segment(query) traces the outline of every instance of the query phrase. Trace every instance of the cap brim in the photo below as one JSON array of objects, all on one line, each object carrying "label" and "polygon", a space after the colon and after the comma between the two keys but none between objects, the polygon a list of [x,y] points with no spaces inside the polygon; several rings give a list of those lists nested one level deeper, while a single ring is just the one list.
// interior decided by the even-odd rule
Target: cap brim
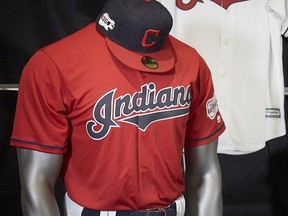
[{"label": "cap brim", "polygon": [[168,43],[166,42],[160,50],[156,52],[149,53],[135,52],[127,49],[121,46],[109,39],[109,38],[105,37],[106,43],[109,49],[117,59],[127,66],[133,69],[141,71],[158,73],[162,73],[170,71],[174,66],[175,62],[174,55]]}]

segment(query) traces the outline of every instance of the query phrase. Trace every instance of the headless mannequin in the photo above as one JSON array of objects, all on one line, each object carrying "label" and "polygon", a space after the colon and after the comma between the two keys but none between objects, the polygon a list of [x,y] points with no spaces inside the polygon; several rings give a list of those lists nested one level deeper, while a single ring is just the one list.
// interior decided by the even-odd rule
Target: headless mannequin
[{"label": "headless mannequin", "polygon": [[[186,188],[185,196],[187,213],[191,216],[222,216],[222,206],[221,173],[218,159],[216,151],[217,149],[218,140],[217,139],[206,145],[195,147],[190,147],[185,149],[185,160],[186,170],[185,174]],[[24,216],[58,216],[60,215],[57,203],[54,194],[54,187],[62,165],[63,155],[59,154],[54,154],[44,153],[32,150],[17,148],[19,164],[21,184],[22,189],[21,194],[22,208]]]}]

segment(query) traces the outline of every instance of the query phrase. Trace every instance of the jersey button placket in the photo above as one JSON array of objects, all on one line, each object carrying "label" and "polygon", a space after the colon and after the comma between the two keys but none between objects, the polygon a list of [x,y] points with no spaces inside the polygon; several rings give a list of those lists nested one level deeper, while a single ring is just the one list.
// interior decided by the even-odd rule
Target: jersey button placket
[{"label": "jersey button placket", "polygon": [[[147,147],[148,144],[149,146],[149,140],[150,142],[149,136],[150,138],[150,133],[148,131],[144,131],[143,133],[142,131],[141,138],[140,137],[141,141],[141,142],[143,146],[142,147],[144,148],[143,151],[146,151]],[[151,172],[150,173],[149,165],[148,165],[146,160],[148,159],[146,157],[142,159],[144,159],[144,160],[142,164],[142,169],[141,173],[144,178],[145,176],[146,177],[150,176]],[[147,179],[145,178],[143,180],[144,185],[145,184],[146,185],[147,183]],[[145,181],[146,183],[144,183]],[[146,153],[147,155],[147,152]]]},{"label": "jersey button placket", "polygon": [[[146,145],[149,138],[149,132],[146,131],[142,133],[142,136],[143,144]],[[150,173],[149,169],[148,168],[144,168],[142,172],[142,173],[144,176],[148,176]]]},{"label": "jersey button placket", "polygon": [[220,33],[220,52],[219,57],[220,55],[219,68],[219,81],[221,84],[221,88],[218,92],[218,102],[220,109],[220,111],[225,112],[224,109],[226,109],[227,105],[227,100],[229,96],[229,93],[231,89],[230,73],[231,69],[231,62],[233,62],[232,55],[231,55],[233,47],[233,42],[234,34],[233,36],[234,28],[235,28],[233,20],[234,20],[233,14],[230,14],[228,10],[224,11],[223,10]]},{"label": "jersey button placket", "polygon": [[[144,146],[148,144],[149,146],[149,133],[150,132],[146,131],[142,133],[142,139]],[[148,176],[150,175],[150,171],[148,167],[147,167],[143,169],[142,174],[144,176]]]}]

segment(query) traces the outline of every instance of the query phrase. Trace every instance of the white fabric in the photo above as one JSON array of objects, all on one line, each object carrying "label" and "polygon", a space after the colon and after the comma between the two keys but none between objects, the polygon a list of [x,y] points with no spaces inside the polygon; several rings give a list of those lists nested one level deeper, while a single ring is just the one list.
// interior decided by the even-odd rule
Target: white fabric
[{"label": "white fabric", "polygon": [[100,216],[116,216],[116,211],[101,211],[100,214]]},{"label": "white fabric", "polygon": [[67,216],[81,216],[81,214],[84,208],[76,203],[72,200],[70,198],[67,193],[65,193],[64,204],[64,215]]},{"label": "white fabric", "polygon": [[237,154],[244,154],[257,151],[265,146],[266,141],[286,134],[284,114],[284,85],[282,55],[282,40],[281,35],[288,37],[287,5],[288,0],[264,0],[222,1],[229,4],[227,8],[222,7],[218,1],[206,0],[159,0],[171,13],[174,20],[171,34],[180,40],[192,46],[203,56],[211,70],[220,111],[226,124],[226,131],[219,137],[218,153]]},{"label": "white fabric", "polygon": [[185,201],[184,196],[181,196],[181,197],[176,200],[175,199],[176,204],[176,208],[177,216],[184,216],[185,212]]},{"label": "white fabric", "polygon": [[[64,200],[64,215],[67,216],[81,216],[81,214],[84,208],[76,203],[72,200],[70,198],[66,192]],[[176,201],[175,199],[177,216],[184,216],[185,210],[185,201],[184,196],[180,196]],[[100,214],[100,216],[116,216],[117,211],[101,211]]]}]

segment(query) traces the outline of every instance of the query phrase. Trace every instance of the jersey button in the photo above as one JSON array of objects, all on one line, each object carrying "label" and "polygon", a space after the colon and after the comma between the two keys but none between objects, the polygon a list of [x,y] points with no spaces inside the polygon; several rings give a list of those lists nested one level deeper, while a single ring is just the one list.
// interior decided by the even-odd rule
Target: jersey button
[{"label": "jersey button", "polygon": [[150,170],[147,169],[143,170],[143,174],[144,176],[148,176],[149,175],[149,171]]},{"label": "jersey button", "polygon": [[144,80],[146,78],[146,74],[142,72],[141,75]]},{"label": "jersey button", "polygon": [[147,140],[149,137],[149,133],[148,132],[144,132],[142,136],[143,138],[143,139]]},{"label": "jersey button", "polygon": [[224,45],[227,46],[229,45],[229,40],[227,38],[224,42]]}]

